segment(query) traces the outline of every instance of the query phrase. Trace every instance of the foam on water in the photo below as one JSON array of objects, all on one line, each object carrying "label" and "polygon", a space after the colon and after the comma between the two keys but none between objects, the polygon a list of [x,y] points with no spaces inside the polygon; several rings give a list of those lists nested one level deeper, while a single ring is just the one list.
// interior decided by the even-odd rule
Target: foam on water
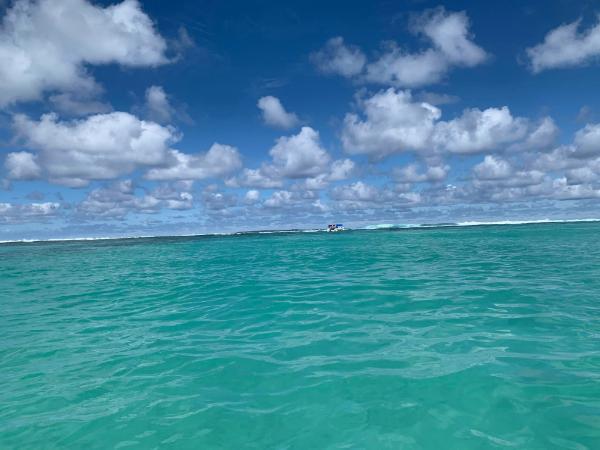
[{"label": "foam on water", "polygon": [[498,225],[516,225],[539,224],[564,223],[576,223],[599,222],[600,219],[596,218],[586,218],[584,219],[542,219],[491,221],[471,221],[444,223],[416,224],[397,224],[385,223],[365,226],[359,229],[370,230],[408,229],[413,228],[432,228],[455,227],[489,226]]}]

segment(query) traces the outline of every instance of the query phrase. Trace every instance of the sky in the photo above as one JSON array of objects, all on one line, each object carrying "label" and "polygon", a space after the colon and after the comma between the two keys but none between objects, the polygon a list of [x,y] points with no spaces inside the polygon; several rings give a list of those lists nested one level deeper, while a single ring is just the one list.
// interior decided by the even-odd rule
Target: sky
[{"label": "sky", "polygon": [[321,228],[333,222],[355,227],[387,223],[409,224],[600,218],[600,6],[594,1],[555,0],[490,2],[409,0],[403,1],[175,1],[0,0],[0,240],[188,234],[268,229]]}]

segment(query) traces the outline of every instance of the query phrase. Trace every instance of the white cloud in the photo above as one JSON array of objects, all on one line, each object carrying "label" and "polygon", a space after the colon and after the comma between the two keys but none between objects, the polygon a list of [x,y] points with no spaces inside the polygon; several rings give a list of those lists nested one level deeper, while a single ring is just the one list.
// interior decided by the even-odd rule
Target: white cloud
[{"label": "white cloud", "polygon": [[280,208],[288,206],[292,204],[294,200],[293,197],[293,193],[289,191],[284,190],[280,190],[272,193],[270,197],[264,201],[264,206],[271,208]]},{"label": "white cloud", "polygon": [[155,123],[143,121],[130,114],[121,112],[89,116],[86,120],[59,121],[56,114],[44,114],[39,121],[34,121],[23,115],[15,115],[14,126],[18,136],[22,138],[27,146],[38,151],[37,162],[51,182],[73,186],[84,186],[91,180],[111,179],[131,172],[137,168],[163,164],[167,160],[169,144],[178,139],[173,129],[164,127]]},{"label": "white cloud", "polygon": [[573,145],[564,145],[558,147],[547,153],[536,154],[531,165],[531,166],[536,169],[544,171],[558,171],[575,167],[581,164],[582,160],[575,158],[576,147]]},{"label": "white cloud", "polygon": [[393,176],[398,182],[405,183],[432,182],[438,182],[442,181],[446,178],[450,168],[448,165],[442,164],[428,166],[424,171],[420,171],[418,165],[413,163],[401,168],[395,169],[393,172]]},{"label": "white cloud", "polygon": [[580,20],[568,24],[564,24],[550,31],[545,37],[543,42],[526,50],[528,56],[530,61],[532,72],[537,73],[549,69],[577,66],[590,62],[600,56],[600,21],[586,30],[579,31],[580,24]]},{"label": "white cloud", "polygon": [[569,184],[575,184],[590,183],[595,182],[599,179],[598,175],[598,171],[591,167],[580,167],[567,171],[565,175],[568,183]]},{"label": "white cloud", "polygon": [[245,195],[244,199],[246,203],[251,204],[257,203],[260,199],[260,192],[257,190],[248,190]]},{"label": "white cloud", "polygon": [[465,12],[451,13],[446,12],[444,8],[440,7],[426,12],[422,15],[417,17],[413,26],[413,30],[429,38],[437,49],[442,53],[449,63],[469,67],[477,65],[483,62],[487,56],[484,50],[475,44],[471,39],[469,31],[469,20]]},{"label": "white cloud", "polygon": [[304,179],[302,183],[295,183],[292,187],[292,189],[297,190],[301,190],[316,191],[321,190],[327,187],[330,181],[329,177],[325,174],[322,174],[315,177],[308,178]]},{"label": "white cloud", "polygon": [[202,191],[202,200],[205,207],[209,212],[227,212],[231,208],[237,205],[237,198],[233,195],[219,191],[218,186],[214,185],[209,185]]},{"label": "white cloud", "polygon": [[8,173],[8,179],[14,179],[27,180],[39,178],[41,174],[41,169],[37,163],[36,159],[38,158],[32,153],[21,151],[23,152],[13,152],[8,154],[5,161],[5,167]]},{"label": "white cloud", "polygon": [[197,180],[216,177],[221,177],[241,168],[241,157],[238,150],[234,147],[217,143],[214,143],[206,153],[192,154],[187,154],[174,150],[169,150],[166,167],[160,167],[151,169],[146,173],[146,178],[152,180]]},{"label": "white cloud", "polygon": [[87,196],[77,207],[77,211],[84,216],[99,218],[123,218],[129,213],[134,211],[141,213],[156,213],[160,208],[161,201],[156,198],[148,195],[138,196],[135,193],[136,187],[132,180],[125,180],[116,182],[107,187],[94,189]]},{"label": "white cloud", "polygon": [[333,181],[337,181],[346,179],[350,177],[353,173],[355,171],[356,165],[353,160],[347,159],[333,161],[331,165],[330,173],[327,180]]},{"label": "white cloud", "polygon": [[298,134],[291,136],[278,138],[275,145],[269,152],[273,159],[273,166],[277,173],[284,177],[291,178],[299,178],[315,176],[323,173],[328,170],[331,157],[321,145],[318,132],[310,127],[303,127]]},{"label": "white cloud", "polygon": [[575,135],[574,143],[576,147],[576,150],[573,156],[578,157],[585,157],[596,156],[600,154],[600,124],[587,124],[585,127],[577,131]]},{"label": "white cloud", "polygon": [[[593,191],[598,189],[600,180],[600,124],[588,124],[576,132],[572,144],[559,146],[548,152],[542,153],[532,153],[524,160],[532,172],[544,173],[555,177],[552,198],[564,199],[587,198],[595,198],[596,194]],[[550,196],[547,192],[545,195]]]},{"label": "white cloud", "polygon": [[183,180],[167,183],[163,183],[156,187],[151,193],[152,196],[157,199],[162,200],[166,208],[176,210],[184,210],[191,209],[193,206],[194,195],[191,191],[193,187],[193,180]]},{"label": "white cloud", "polygon": [[46,202],[42,203],[20,204],[0,203],[0,223],[18,224],[19,223],[43,221],[57,215],[60,209],[60,204],[53,202]]},{"label": "white cloud", "polygon": [[337,74],[346,77],[352,77],[361,73],[366,63],[366,57],[358,47],[345,45],[343,38],[338,36],[328,40],[324,47],[320,50],[311,54],[311,60],[317,67],[322,72],[326,74]]},{"label": "white cloud", "polygon": [[258,169],[252,169],[246,168],[242,170],[241,174],[236,177],[230,178],[226,181],[226,185],[230,187],[245,187],[261,189],[279,188],[283,186],[283,180],[271,170],[264,166]]},{"label": "white cloud", "polygon": [[538,151],[544,150],[552,146],[556,141],[559,134],[559,130],[552,118],[548,117],[544,117],[539,123],[538,125],[533,127],[524,141],[516,143],[507,148],[511,151],[525,151],[529,150]]},{"label": "white cloud", "polygon": [[561,177],[554,180],[552,185],[553,191],[551,195],[554,198],[560,200],[568,200],[579,199],[596,198],[600,197],[600,190],[589,184],[582,184],[570,185],[566,177]]},{"label": "white cloud", "polygon": [[351,154],[367,154],[374,158],[381,158],[393,153],[412,151],[428,154],[437,153],[475,153],[507,147],[513,144],[522,144],[522,148],[527,148],[537,144],[547,144],[556,137],[556,128],[549,118],[536,127],[528,119],[513,116],[508,107],[480,109],[467,109],[457,118],[447,121],[441,121],[441,112],[439,108],[425,102],[415,102],[410,92],[391,88],[379,92],[368,98],[359,98],[358,104],[363,117],[351,112],[345,116],[341,139],[345,150]]},{"label": "white cloud", "polygon": [[371,82],[396,86],[407,87],[416,87],[438,82],[443,76],[448,68],[447,63],[440,53],[434,50],[430,49],[418,54],[412,54],[403,52],[395,43],[391,43],[380,58],[367,66],[365,78]]},{"label": "white cloud", "polygon": [[377,208],[392,208],[399,206],[415,205],[421,202],[422,198],[420,193],[416,192],[403,192],[396,189],[385,188],[378,188],[362,181],[358,181],[347,185],[335,186],[330,192],[330,196],[336,203],[337,207],[346,210],[363,210]]},{"label": "white cloud", "polygon": [[482,180],[487,180],[504,179],[510,177],[514,171],[508,162],[500,158],[490,155],[486,155],[483,162],[476,165],[473,170],[477,177]]},{"label": "white cloud", "polygon": [[37,1],[17,0],[5,15],[0,30],[0,60],[4,61],[0,68],[0,107],[19,101],[40,99],[45,91],[91,92],[97,90],[97,84],[86,70],[86,65],[119,64],[130,67],[154,66],[169,62],[165,56],[166,44],[162,37],[157,33],[151,20],[142,10],[138,0],[129,0],[104,8],[94,5],[84,0],[41,0]]},{"label": "white cloud", "polygon": [[[285,190],[279,190],[272,193],[267,199],[262,202],[262,210],[272,217],[279,213],[276,211],[289,213],[293,212],[296,218],[312,213],[322,214],[327,208],[321,201],[317,193],[313,191],[307,191],[297,190],[293,191]],[[283,221],[289,226],[289,220]],[[286,219],[286,217],[279,216]]]},{"label": "white cloud", "polygon": [[266,124],[274,127],[286,129],[293,128],[299,124],[299,120],[295,113],[291,113],[286,111],[278,98],[271,96],[266,96],[259,99],[257,105],[262,112],[263,119]]},{"label": "white cloud", "polygon": [[575,179],[584,179],[589,180],[592,173],[600,174],[600,124],[594,123],[590,123],[577,131],[571,144],[558,146],[550,151],[542,153],[533,153],[529,154],[528,163],[533,169],[549,172],[569,171],[567,178],[571,181]]},{"label": "white cloud", "polygon": [[193,194],[189,191],[193,185],[188,182],[179,182],[160,185],[150,193],[144,192],[139,195],[138,191],[144,191],[131,180],[124,180],[114,182],[105,187],[93,189],[82,202],[77,205],[77,212],[83,216],[95,219],[102,218],[121,219],[131,213],[153,214],[164,208],[175,210],[185,210],[193,208]]},{"label": "white cloud", "polygon": [[472,67],[483,63],[487,58],[486,52],[472,41],[469,30],[469,20],[465,12],[451,13],[442,8],[427,11],[414,19],[410,30],[415,34],[423,36],[431,42],[431,47],[416,53],[411,53],[404,50],[395,42],[386,42],[381,56],[375,61],[367,63],[366,58],[359,48],[346,46],[341,37],[330,39],[322,50],[312,55],[312,60],[322,72],[339,74],[348,78],[353,77],[368,82],[405,87],[416,87],[438,82],[443,78],[452,67]]},{"label": "white cloud", "polygon": [[162,87],[153,85],[148,88],[145,93],[145,109],[148,119],[160,123],[170,123],[175,112],[174,108],[170,104],[168,96]]},{"label": "white cloud", "polygon": [[180,192],[178,198],[170,199],[166,199],[166,208],[174,210],[187,210],[192,208],[194,198],[192,193],[187,192]]},{"label": "white cloud", "polygon": [[375,157],[382,157],[390,154],[408,150],[422,150],[428,147],[430,138],[433,132],[435,123],[441,116],[441,110],[425,102],[417,103],[413,102],[410,91],[403,91],[390,88],[379,92],[367,99],[359,98],[359,106],[366,118],[362,119],[356,114],[350,113],[345,116],[341,139],[345,150],[351,154],[368,154]]},{"label": "white cloud", "polygon": [[441,148],[454,153],[474,153],[501,147],[506,144],[518,141],[527,137],[529,124],[526,119],[512,116],[507,106],[500,108],[488,108],[484,110],[474,109],[465,110],[461,116],[446,122],[439,122],[436,126],[432,141],[437,148]]},{"label": "white cloud", "polygon": [[349,185],[335,187],[331,192],[331,197],[337,200],[365,201],[370,202],[379,200],[383,200],[379,190],[373,186],[372,186],[361,181],[358,181]]},{"label": "white cloud", "polygon": [[[258,169],[251,169],[245,168],[238,176],[228,179],[225,184],[230,187],[246,187],[258,189],[265,189],[280,188],[284,186],[285,182],[285,177],[280,167],[273,164],[264,164]],[[302,182],[293,184],[293,189],[318,190],[323,189],[332,181],[339,181],[350,177],[355,171],[355,164],[351,159],[334,160],[330,165],[327,171],[323,166],[323,172],[313,176],[303,177],[293,176],[292,179],[303,178]]]}]

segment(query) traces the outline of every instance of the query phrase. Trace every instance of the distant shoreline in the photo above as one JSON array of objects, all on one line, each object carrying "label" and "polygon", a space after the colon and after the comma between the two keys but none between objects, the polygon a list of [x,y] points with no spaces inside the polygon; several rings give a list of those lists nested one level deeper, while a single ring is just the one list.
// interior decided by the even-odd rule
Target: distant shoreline
[{"label": "distant shoreline", "polygon": [[[316,229],[296,229],[239,231],[219,233],[204,233],[160,235],[118,236],[57,238],[41,239],[28,239],[0,240],[0,245],[5,244],[22,244],[52,242],[70,242],[89,241],[122,240],[150,239],[167,238],[213,237],[270,234],[313,233],[327,232],[327,229]],[[600,218],[591,218],[587,219],[551,219],[529,220],[499,221],[488,221],[484,222],[472,221],[451,223],[395,224],[382,224],[370,225],[354,228],[347,228],[347,231],[375,231],[408,230],[462,227],[494,226],[517,225],[553,224],[576,223],[587,223],[600,222]]]}]

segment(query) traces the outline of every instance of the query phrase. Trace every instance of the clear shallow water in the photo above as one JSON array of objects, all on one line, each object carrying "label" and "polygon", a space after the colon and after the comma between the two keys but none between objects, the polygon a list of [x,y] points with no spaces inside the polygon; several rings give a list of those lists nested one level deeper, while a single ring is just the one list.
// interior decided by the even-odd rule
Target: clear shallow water
[{"label": "clear shallow water", "polygon": [[99,448],[172,448],[257,449],[358,448],[377,449],[600,448],[600,223],[583,223],[359,232],[256,235],[0,245],[0,449]]}]

